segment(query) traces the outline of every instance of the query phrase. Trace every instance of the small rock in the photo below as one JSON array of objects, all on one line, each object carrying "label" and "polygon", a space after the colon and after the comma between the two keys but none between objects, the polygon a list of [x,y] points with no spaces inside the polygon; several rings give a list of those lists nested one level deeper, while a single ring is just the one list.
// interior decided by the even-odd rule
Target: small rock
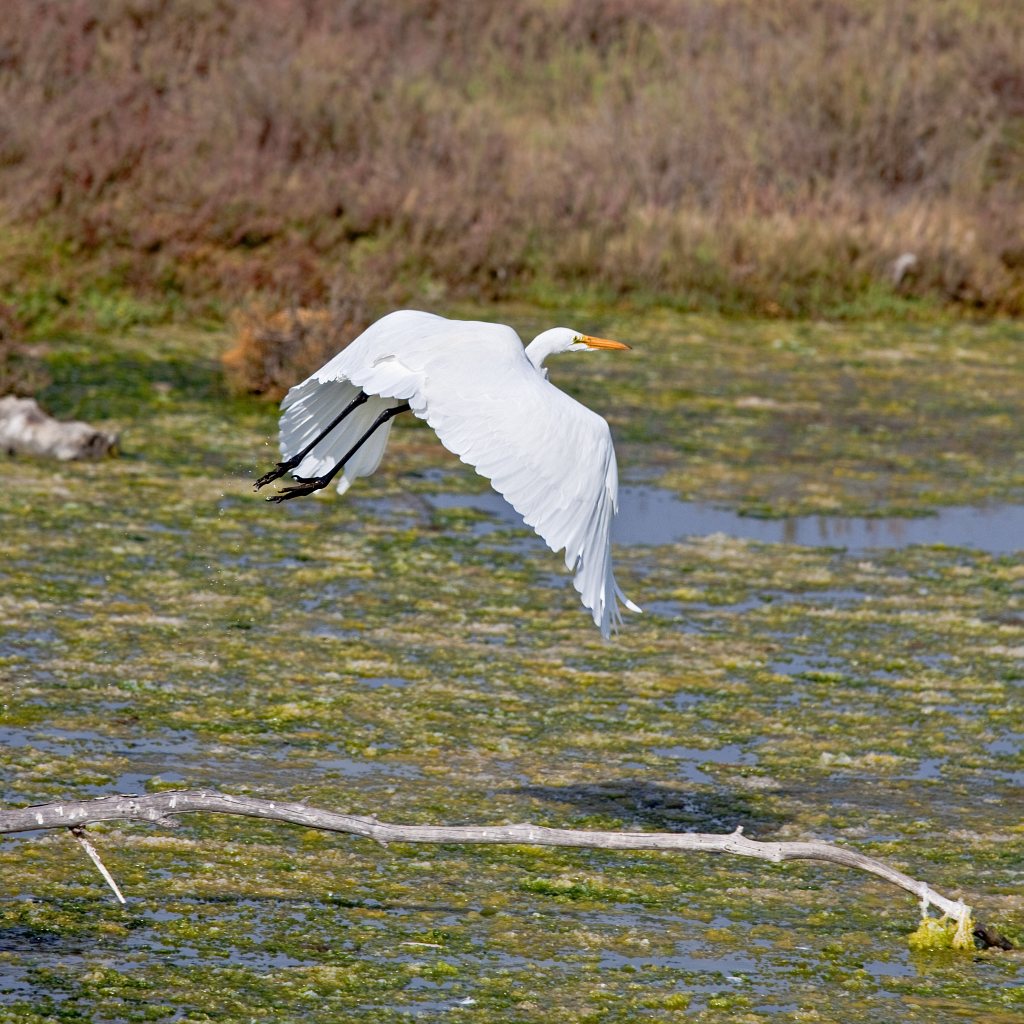
[{"label": "small rock", "polygon": [[62,461],[81,459],[100,459],[111,453],[119,439],[117,434],[99,430],[81,421],[60,422],[46,414],[34,399],[9,396],[0,399],[0,450],[10,455],[25,455],[55,458]]}]

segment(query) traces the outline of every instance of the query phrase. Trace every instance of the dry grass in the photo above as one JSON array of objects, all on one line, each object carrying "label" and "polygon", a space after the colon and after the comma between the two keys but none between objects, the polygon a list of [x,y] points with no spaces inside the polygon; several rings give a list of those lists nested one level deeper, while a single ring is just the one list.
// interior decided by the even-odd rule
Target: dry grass
[{"label": "dry grass", "polygon": [[360,308],[332,306],[312,309],[301,307],[273,312],[262,309],[250,309],[236,314],[233,342],[221,357],[228,382],[234,392],[252,394],[280,400],[297,379],[303,379],[344,347],[371,322]]},{"label": "dry grass", "polygon": [[[1024,192],[1024,4],[1011,0],[526,0],[508,4],[426,0],[267,0],[10,0],[0,21],[0,193],[6,219],[57,243],[63,255],[56,273],[72,300],[83,281],[140,295],[237,298],[248,294],[295,305],[326,301],[340,277],[389,300],[549,294],[556,289],[652,294],[676,304],[790,313],[842,312],[901,292],[993,311],[1024,310],[1021,214]],[[0,289],[23,306],[22,265],[9,262]],[[891,264],[904,251],[918,256],[914,272],[893,285]]]}]

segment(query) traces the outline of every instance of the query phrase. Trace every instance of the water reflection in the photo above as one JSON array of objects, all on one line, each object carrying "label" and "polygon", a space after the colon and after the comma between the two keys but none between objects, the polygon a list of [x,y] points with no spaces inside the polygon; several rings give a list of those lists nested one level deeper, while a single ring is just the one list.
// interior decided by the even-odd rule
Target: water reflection
[{"label": "water reflection", "polygon": [[[626,545],[660,545],[678,542],[691,537],[718,533],[761,542],[844,548],[853,553],[880,548],[899,548],[915,545],[939,545],[974,548],[994,554],[1007,554],[1024,549],[1024,505],[958,506],[940,508],[927,517],[862,517],[811,515],[769,520],[744,516],[732,510],[703,503],[682,501],[666,489],[650,486],[633,486],[620,489],[620,513],[613,526],[613,540]],[[519,515],[495,491],[475,494],[442,493],[428,496],[429,504],[438,509],[469,508],[498,517],[503,524],[522,525]],[[482,525],[480,532],[485,533],[494,526]]]}]

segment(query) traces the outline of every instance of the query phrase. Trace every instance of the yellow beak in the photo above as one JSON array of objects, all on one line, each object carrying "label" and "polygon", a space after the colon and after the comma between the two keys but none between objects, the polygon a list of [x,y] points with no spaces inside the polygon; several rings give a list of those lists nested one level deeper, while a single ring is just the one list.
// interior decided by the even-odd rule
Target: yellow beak
[{"label": "yellow beak", "polygon": [[588,347],[599,349],[626,350],[630,350],[631,346],[618,341],[583,335],[581,339]]}]

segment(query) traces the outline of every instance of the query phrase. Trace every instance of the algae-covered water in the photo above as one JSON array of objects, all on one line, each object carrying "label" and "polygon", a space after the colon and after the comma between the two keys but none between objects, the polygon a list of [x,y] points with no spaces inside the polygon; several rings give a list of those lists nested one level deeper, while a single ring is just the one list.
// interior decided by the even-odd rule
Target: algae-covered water
[{"label": "algae-covered water", "polygon": [[[346,496],[267,505],[250,486],[275,461],[273,409],[224,395],[216,368],[219,335],[171,328],[119,337],[69,338],[49,346],[49,410],[122,429],[121,457],[92,465],[8,460],[0,524],[0,776],[3,800],[12,806],[74,796],[204,786],[416,823],[536,822],[564,827],[728,831],[740,824],[751,838],[831,840],[878,857],[975,906],[977,917],[1019,941],[1024,931],[1024,564],[1012,544],[973,543],[952,524],[936,544],[844,542],[844,533],[755,541],[727,524],[630,538],[615,549],[620,584],[646,611],[606,645],[578,605],[559,558],[485,502],[486,486],[415,423],[398,423],[383,467]],[[212,815],[185,817],[173,832],[138,824],[89,829],[129,902],[121,908],[70,835],[38,834],[0,840],[0,1021],[613,1021],[1018,1022],[1024,1014],[1024,954],[913,952],[906,944],[919,912],[907,894],[834,866],[704,856],[491,847],[376,845],[294,827]],[[1024,332],[1017,324],[894,326],[745,323],[638,313],[575,324],[635,344],[634,352],[552,361],[552,377],[611,420],[624,480],[646,499],[746,515],[740,522],[912,522],[951,505],[1013,516],[1024,500]],[[522,333],[563,317],[510,310]]]}]

